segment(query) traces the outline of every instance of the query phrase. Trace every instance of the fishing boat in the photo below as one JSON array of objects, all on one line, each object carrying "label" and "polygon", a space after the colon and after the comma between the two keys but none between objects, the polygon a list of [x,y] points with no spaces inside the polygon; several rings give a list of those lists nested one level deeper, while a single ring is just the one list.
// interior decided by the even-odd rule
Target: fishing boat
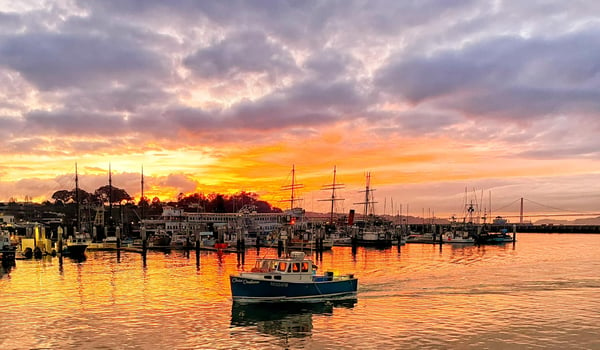
[{"label": "fishing boat", "polygon": [[516,241],[515,240],[514,236],[514,232],[512,236],[509,234],[507,229],[503,229],[498,232],[482,232],[476,235],[476,240],[477,244],[500,244],[507,243]]},{"label": "fishing boat", "polygon": [[91,244],[91,240],[86,237],[82,234],[76,234],[75,236],[71,237],[67,240],[66,239],[65,245],[62,252],[64,255],[75,256],[84,256],[87,248]]},{"label": "fishing boat", "polygon": [[10,232],[6,230],[0,230],[0,259],[3,265],[5,265],[8,263],[14,262],[15,258],[16,246],[12,242]]},{"label": "fishing boat", "polygon": [[407,236],[406,239],[406,243],[437,243],[436,241],[436,237],[431,232],[427,232],[425,233],[413,233]]},{"label": "fishing boat", "polygon": [[471,244],[475,243],[475,239],[471,230],[466,226],[462,228],[453,227],[447,231],[442,234],[442,239],[443,243],[454,244]]},{"label": "fishing boat", "polygon": [[372,225],[359,229],[356,240],[358,246],[370,247],[383,248],[387,248],[393,245],[392,233],[385,227],[381,226],[375,226]]},{"label": "fishing boat", "polygon": [[295,251],[280,258],[272,258],[258,259],[254,267],[249,272],[241,272],[236,275],[230,275],[230,282],[233,301],[242,303],[259,302],[319,301],[330,299],[356,298],[358,280],[353,274],[337,275],[328,271],[321,275],[317,275],[317,266],[303,252]]}]

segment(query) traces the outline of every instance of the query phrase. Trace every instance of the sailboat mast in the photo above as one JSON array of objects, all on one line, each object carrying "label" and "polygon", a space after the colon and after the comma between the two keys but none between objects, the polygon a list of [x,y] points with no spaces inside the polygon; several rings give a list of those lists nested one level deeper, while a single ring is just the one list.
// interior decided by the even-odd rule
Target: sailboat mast
[{"label": "sailboat mast", "polygon": [[366,218],[368,215],[369,195],[370,193],[370,173],[369,171],[366,175],[366,186],[365,193],[364,212],[364,217]]},{"label": "sailboat mast", "polygon": [[330,222],[332,225],[334,218],[334,210],[335,192],[336,187],[335,189],[336,182],[335,184],[336,178],[336,166],[334,166],[334,170],[332,188],[331,204],[330,217]]},{"label": "sailboat mast", "polygon": [[80,213],[80,196],[78,182],[78,176],[77,163],[75,163],[75,191],[76,209],[76,213],[77,225],[76,223],[77,232],[81,232],[80,218],[81,220]]},{"label": "sailboat mast", "polygon": [[290,198],[291,208],[289,209],[293,209],[294,207],[295,189],[295,165],[293,165],[292,171],[292,175],[291,192],[291,200]]},{"label": "sailboat mast", "polygon": [[328,185],[322,187],[322,190],[330,190],[332,191],[330,199],[324,199],[319,201],[331,201],[330,216],[330,223],[333,224],[334,220],[335,201],[342,200],[344,199],[342,199],[336,198],[335,190],[340,189],[344,187],[344,186],[345,185],[336,183],[336,166],[334,166],[333,179],[333,180],[332,184]]},{"label": "sailboat mast", "polygon": [[112,226],[112,206],[113,202],[112,193],[113,193],[112,186],[112,178],[111,165],[109,162],[109,226]]},{"label": "sailboat mast", "polygon": [[290,190],[291,192],[291,196],[289,200],[290,204],[290,209],[294,209],[294,204],[297,200],[295,196],[295,190],[301,188],[303,188],[304,184],[297,184],[295,180],[295,165],[293,165],[292,170],[292,174],[291,185],[287,185],[282,187],[283,190]]},{"label": "sailboat mast", "polygon": [[[355,203],[353,204],[363,204],[364,206],[364,218],[366,219],[369,213],[369,205],[371,205],[371,211],[374,215],[374,206],[375,202],[373,196],[374,189],[370,189],[370,180],[371,176],[370,172],[366,172],[366,185],[365,190],[360,192],[365,192],[365,202]],[[371,200],[369,197],[371,194]]]},{"label": "sailboat mast", "polygon": [[[141,211],[141,218],[139,219],[143,220],[144,218],[144,205],[145,201],[144,192],[144,179],[143,164],[141,167],[141,197],[140,201]],[[143,203],[141,202],[143,201]]]}]

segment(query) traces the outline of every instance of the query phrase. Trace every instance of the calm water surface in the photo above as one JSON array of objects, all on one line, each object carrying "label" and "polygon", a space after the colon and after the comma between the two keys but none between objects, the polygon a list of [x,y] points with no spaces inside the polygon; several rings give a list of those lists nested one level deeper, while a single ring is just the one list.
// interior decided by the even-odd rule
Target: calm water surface
[{"label": "calm water surface", "polygon": [[[194,251],[188,256],[179,251],[149,253],[145,267],[140,255],[135,253],[88,252],[86,260],[80,262],[65,258],[61,266],[57,257],[38,260],[19,260],[11,270],[3,272],[0,278],[0,349],[228,349],[232,348],[287,349],[428,349],[521,349],[552,348],[600,349],[600,235],[519,234],[517,243],[498,246],[445,246],[413,244],[387,250],[359,249],[354,256],[350,248],[336,247],[317,262],[320,269],[355,273],[359,279],[358,300],[344,302],[257,307],[231,304],[228,275],[252,266],[257,255],[256,250],[249,250],[242,265],[236,254],[201,253],[198,265]],[[260,256],[271,253],[269,249],[261,249]]]}]

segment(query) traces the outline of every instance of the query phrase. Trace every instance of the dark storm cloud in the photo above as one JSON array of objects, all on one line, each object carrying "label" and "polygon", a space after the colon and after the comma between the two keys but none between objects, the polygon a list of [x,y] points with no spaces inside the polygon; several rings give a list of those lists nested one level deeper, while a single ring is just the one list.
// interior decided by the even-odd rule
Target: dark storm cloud
[{"label": "dark storm cloud", "polygon": [[264,33],[252,31],[238,33],[208,47],[200,49],[193,54],[184,59],[183,63],[188,68],[192,70],[195,75],[204,78],[228,79],[244,73],[266,73],[274,79],[279,73],[294,70],[295,64],[293,57],[280,45],[270,41]]}]

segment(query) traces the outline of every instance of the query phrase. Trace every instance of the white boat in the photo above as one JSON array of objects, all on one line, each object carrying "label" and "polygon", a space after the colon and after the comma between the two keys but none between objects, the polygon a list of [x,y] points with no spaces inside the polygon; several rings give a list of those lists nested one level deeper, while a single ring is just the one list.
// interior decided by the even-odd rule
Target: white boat
[{"label": "white boat", "polygon": [[471,231],[467,229],[458,229],[454,227],[447,231],[442,234],[442,239],[443,243],[456,244],[475,244],[475,239],[473,236]]},{"label": "white boat", "polygon": [[434,235],[430,232],[425,232],[427,233],[413,233],[407,236],[406,239],[406,243],[436,243]]},{"label": "white boat", "polygon": [[392,246],[393,243],[392,238],[392,233],[385,228],[381,227],[372,226],[359,230],[356,241],[358,246],[373,247],[384,248]]}]

